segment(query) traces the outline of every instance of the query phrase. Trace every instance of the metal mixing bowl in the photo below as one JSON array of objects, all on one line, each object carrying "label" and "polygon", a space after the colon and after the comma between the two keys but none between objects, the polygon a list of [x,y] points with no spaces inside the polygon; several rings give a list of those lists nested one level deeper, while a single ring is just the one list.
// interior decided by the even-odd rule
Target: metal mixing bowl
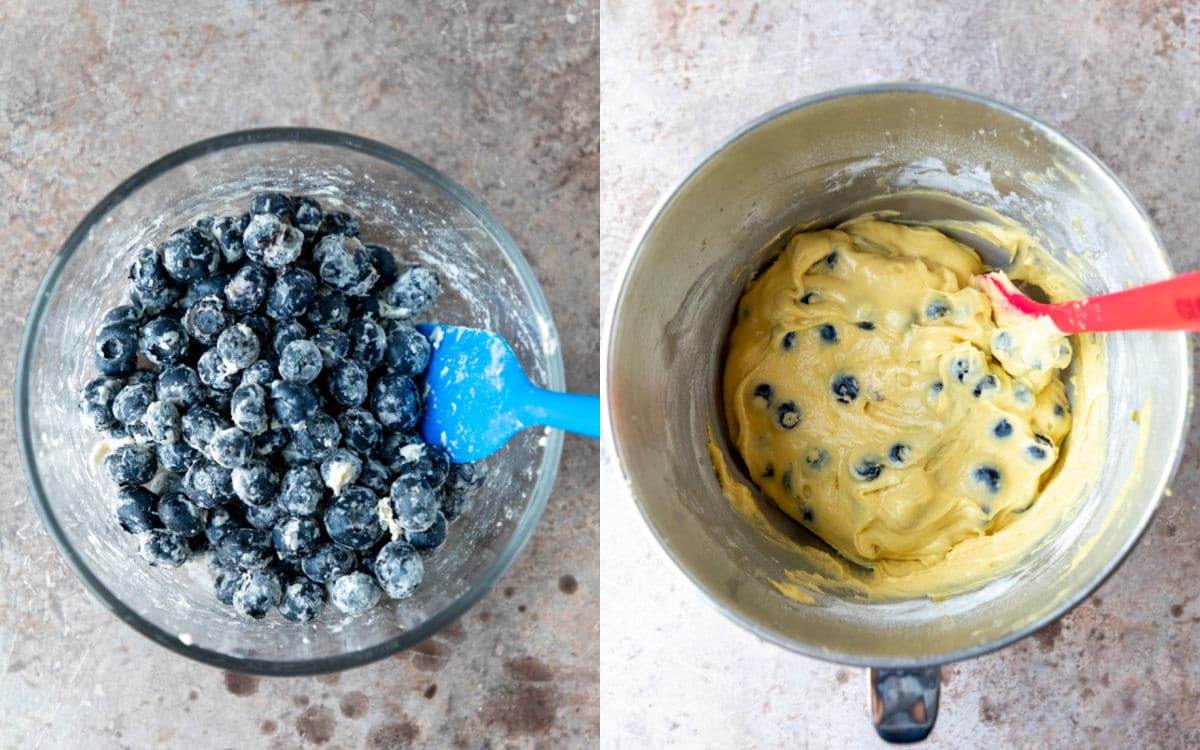
[{"label": "metal mixing bowl", "polygon": [[[769,584],[789,569],[808,568],[740,519],[723,496],[706,449],[706,427],[711,423],[731,466],[737,463],[722,427],[719,391],[722,349],[748,269],[766,260],[755,253],[787,228],[823,220],[833,223],[866,210],[890,209],[911,220],[981,218],[951,199],[941,200],[922,188],[992,209],[1019,221],[1056,256],[1069,259],[1089,295],[1170,276],[1170,264],[1147,217],[1117,179],[1084,148],[1032,117],[974,95],[930,86],[888,85],[850,89],[817,96],[771,112],[735,134],[701,163],[659,204],[635,242],[605,326],[608,439],[624,479],[650,530],[674,562],[722,612],[758,636],[804,654],[842,663],[876,667],[877,720],[899,705],[899,719],[879,731],[892,739],[913,739],[928,731],[936,714],[936,670],[929,667],[978,655],[1013,642],[1058,617],[1082,600],[1119,564],[1145,529],[1181,456],[1193,367],[1184,333],[1120,333],[1107,336],[1107,450],[1097,476],[1087,483],[1078,516],[1025,567],[980,589],[940,601],[864,602],[824,595],[815,607],[790,600]],[[759,497],[763,512],[777,528],[802,542],[813,538]],[[1155,448],[1138,455],[1139,440]],[[1129,417],[1143,409],[1139,424]]]},{"label": "metal mixing bowl", "polygon": [[347,669],[416,645],[459,617],[500,579],[528,540],[552,490],[563,440],[559,431],[525,430],[488,460],[489,477],[469,511],[452,525],[447,542],[426,560],[426,580],[411,599],[389,601],[358,617],[345,617],[330,605],[318,621],[294,624],[274,616],[260,622],[244,619],[216,600],[204,559],[195,559],[176,571],[150,567],[136,557],[134,540],[119,529],[111,504],[116,490],[88,460],[98,436],[81,426],[75,406],[81,386],[96,374],[88,352],[103,311],[126,300],[130,257],[140,245],[157,242],[201,213],[242,213],[255,193],[270,191],[314,195],[327,210],[348,210],[360,220],[363,239],[388,245],[402,262],[420,262],[437,270],[446,289],[433,311],[440,321],[496,331],[508,340],[534,382],[555,390],[564,390],[563,364],[551,313],[532,270],[508,233],[470,194],[433,168],[389,146],[342,133],[301,128],[276,128],[228,134],[193,144],[153,162],[121,184],[87,215],[52,262],[33,302],[22,341],[16,384],[19,443],[32,498],[51,537],[81,580],[103,604],[144,635],[182,654],[230,670],[287,676]]}]

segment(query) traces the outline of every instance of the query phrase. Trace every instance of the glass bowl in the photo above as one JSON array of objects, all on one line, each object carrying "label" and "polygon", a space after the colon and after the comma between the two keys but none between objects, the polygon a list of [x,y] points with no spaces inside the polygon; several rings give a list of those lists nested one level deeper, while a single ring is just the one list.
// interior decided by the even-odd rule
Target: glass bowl
[{"label": "glass bowl", "polygon": [[370,662],[417,644],[459,617],[502,577],[530,536],[552,490],[561,451],[561,432],[526,430],[488,461],[488,479],[465,514],[451,526],[447,542],[426,561],[426,580],[410,599],[387,600],[370,612],[350,619],[330,606],[318,621],[298,625],[273,614],[261,622],[243,619],[215,599],[204,555],[195,555],[179,570],[152,568],[137,558],[134,538],[119,529],[113,510],[116,489],[90,461],[94,444],[102,437],[81,425],[75,406],[82,385],[96,375],[89,351],[103,311],[127,301],[127,268],[134,249],[163,239],[174,227],[187,225],[197,214],[241,214],[255,193],[273,191],[316,196],[326,210],[348,210],[360,220],[363,240],[387,245],[401,262],[425,263],[440,273],[445,291],[433,311],[438,321],[496,331],[509,341],[533,381],[549,389],[564,390],[563,364],[551,313],[534,274],[510,236],[476,199],[433,168],[389,146],[342,133],[300,128],[277,128],[233,133],[198,142],[155,161],[126,180],[89,212],[51,263],[34,300],[22,339],[16,386],[19,442],[25,473],[36,507],[53,541],[88,589],[120,618],[151,639],[183,655],[229,670],[275,675],[296,675],[340,670]]}]

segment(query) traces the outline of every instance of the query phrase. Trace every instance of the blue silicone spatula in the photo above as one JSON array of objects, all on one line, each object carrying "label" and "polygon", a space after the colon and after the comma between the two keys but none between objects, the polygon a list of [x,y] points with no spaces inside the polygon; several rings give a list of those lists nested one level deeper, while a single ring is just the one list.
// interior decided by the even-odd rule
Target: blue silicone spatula
[{"label": "blue silicone spatula", "polygon": [[511,348],[503,338],[489,331],[435,324],[420,324],[415,327],[431,341],[432,355],[425,376],[425,406],[420,428],[424,441],[444,447],[452,461],[462,463],[482,459],[498,450],[515,434],[528,427],[537,425],[560,429],[594,438],[599,438],[600,409],[598,396],[547,391],[531,384]]}]

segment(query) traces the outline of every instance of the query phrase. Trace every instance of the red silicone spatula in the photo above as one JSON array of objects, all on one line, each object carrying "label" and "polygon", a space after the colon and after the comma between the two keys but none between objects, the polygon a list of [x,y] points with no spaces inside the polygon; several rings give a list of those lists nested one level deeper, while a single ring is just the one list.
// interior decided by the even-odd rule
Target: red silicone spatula
[{"label": "red silicone spatula", "polygon": [[1001,274],[988,274],[978,277],[984,285],[990,286],[1019,312],[1034,316],[1047,316],[1064,334],[1133,330],[1177,330],[1200,331],[1200,271],[1193,271],[1159,282],[1094,297],[1048,304],[1036,302],[1019,291]]}]

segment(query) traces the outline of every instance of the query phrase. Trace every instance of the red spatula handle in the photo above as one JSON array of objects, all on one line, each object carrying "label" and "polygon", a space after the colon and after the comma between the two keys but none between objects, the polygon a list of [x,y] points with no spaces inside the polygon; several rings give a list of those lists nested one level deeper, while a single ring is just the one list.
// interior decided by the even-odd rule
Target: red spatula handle
[{"label": "red spatula handle", "polygon": [[1200,331],[1200,271],[1193,271],[1156,283],[1085,299],[1047,305],[1043,310],[1064,333],[1120,331],[1125,330],[1177,330]]}]

